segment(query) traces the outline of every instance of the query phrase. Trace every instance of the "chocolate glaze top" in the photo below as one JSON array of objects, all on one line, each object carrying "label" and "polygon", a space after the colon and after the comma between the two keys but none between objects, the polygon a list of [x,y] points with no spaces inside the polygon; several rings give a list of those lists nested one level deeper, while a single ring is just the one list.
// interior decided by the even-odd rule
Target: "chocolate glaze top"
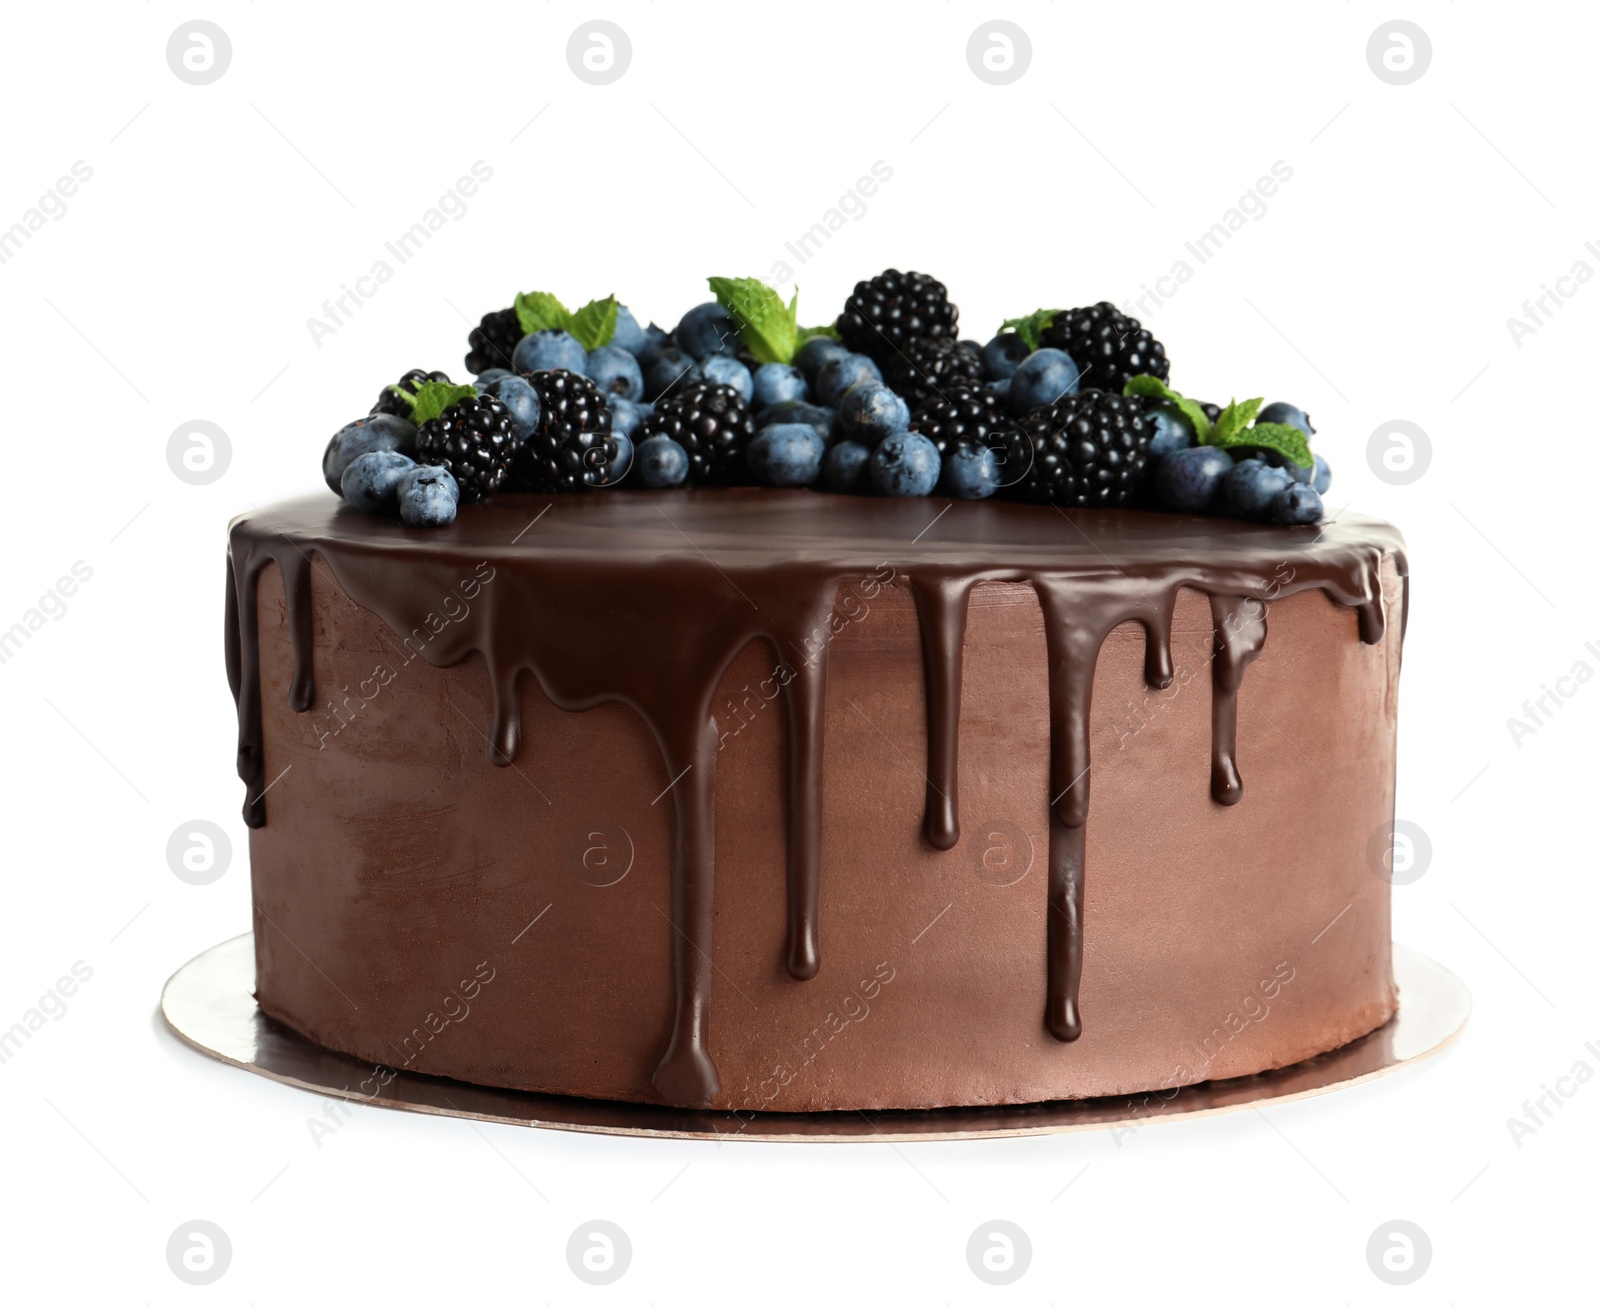
[{"label": "chocolate glaze top", "polygon": [[[1373,644],[1384,637],[1383,557],[1392,555],[1406,576],[1402,539],[1392,526],[1349,514],[1319,527],[1284,527],[1126,510],[1063,510],[1004,502],[861,498],[765,489],[598,493],[570,496],[506,495],[464,508],[452,526],[422,532],[362,514],[322,494],[240,516],[230,530],[227,642],[229,680],[239,708],[239,771],[246,784],[246,822],[266,822],[254,584],[269,561],[282,573],[296,665],[289,698],[297,712],[313,706],[310,606],[310,560],[320,557],[344,592],[404,638],[421,631],[420,652],[439,667],[482,655],[495,693],[488,760],[506,766],[521,749],[520,677],[532,673],[554,704],[573,711],[616,700],[636,708],[657,738],[676,805],[673,885],[675,1018],[653,1085],[668,1103],[708,1106],[719,1085],[708,1047],[716,743],[713,696],[725,670],[751,640],[768,640],[786,666],[789,814],[786,965],[798,982],[817,974],[822,792],[821,766],[829,623],[839,585],[866,578],[909,584],[922,630],[928,722],[926,837],[938,849],[960,840],[957,770],[962,651],[970,589],[985,580],[1031,583],[1044,615],[1050,686],[1051,792],[1047,1029],[1066,1042],[1082,1031],[1076,1000],[1082,964],[1083,847],[1091,784],[1088,722],[1096,656],[1116,625],[1137,621],[1146,631],[1146,679],[1157,688],[1171,682],[1170,627],[1177,590],[1188,587],[1208,595],[1214,619],[1212,793],[1218,804],[1236,804],[1245,792],[1235,756],[1237,695],[1248,665],[1263,649],[1271,600],[1314,587],[1357,613],[1360,639]],[[468,612],[436,628],[439,604],[472,576],[483,583]]]}]

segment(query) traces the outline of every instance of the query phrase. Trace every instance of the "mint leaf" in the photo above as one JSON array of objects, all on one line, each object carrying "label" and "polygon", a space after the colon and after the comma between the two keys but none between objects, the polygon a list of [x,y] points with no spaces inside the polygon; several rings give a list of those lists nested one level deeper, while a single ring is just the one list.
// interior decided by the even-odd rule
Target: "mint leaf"
[{"label": "mint leaf", "polygon": [[618,313],[618,304],[613,294],[602,300],[592,300],[572,314],[568,329],[587,351],[592,351],[609,342],[614,334]]},{"label": "mint leaf", "polygon": [[572,315],[555,295],[538,291],[517,294],[514,305],[522,331],[524,335],[547,329],[571,330]]},{"label": "mint leaf", "polygon": [[1042,332],[1060,310],[1056,309],[1039,309],[1025,317],[1006,320],[1001,324],[1000,331],[1015,330],[1030,352],[1038,349]]},{"label": "mint leaf", "polygon": [[713,277],[708,282],[718,303],[738,320],[741,340],[759,362],[790,363],[798,346],[797,308],[798,288],[786,307],[777,291],[759,279]]},{"label": "mint leaf", "polygon": [[835,323],[831,323],[814,327],[799,327],[797,334],[797,343],[802,345],[807,341],[815,337],[823,336],[833,340],[838,340],[838,335]]},{"label": "mint leaf", "polygon": [[1212,439],[1207,442],[1224,448],[1237,443],[1237,438],[1251,423],[1265,400],[1262,396],[1241,402],[1231,401],[1218,418]]},{"label": "mint leaf", "polygon": [[1212,423],[1199,403],[1180,394],[1158,378],[1149,374],[1141,374],[1130,379],[1125,385],[1123,394],[1131,396],[1162,398],[1178,409],[1193,427],[1198,445],[1212,443]]},{"label": "mint leaf", "polygon": [[1214,439],[1210,442],[1225,448],[1247,447],[1272,450],[1302,467],[1312,467],[1314,458],[1305,435],[1298,428],[1285,424],[1266,422],[1256,424],[1222,439]]},{"label": "mint leaf", "polygon": [[[474,386],[467,384],[455,384],[429,381],[420,386],[414,396],[405,396],[411,403],[411,421],[418,426],[437,417],[459,400],[476,395],[478,392]],[[403,395],[404,391],[396,391]]]}]

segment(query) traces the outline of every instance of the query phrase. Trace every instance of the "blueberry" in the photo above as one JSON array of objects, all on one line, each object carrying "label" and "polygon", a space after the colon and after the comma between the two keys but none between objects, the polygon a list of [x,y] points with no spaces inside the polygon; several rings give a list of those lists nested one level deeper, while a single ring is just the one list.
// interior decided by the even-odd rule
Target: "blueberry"
[{"label": "blueberry", "polygon": [[814,385],[818,374],[829,359],[846,355],[850,352],[840,342],[826,335],[818,335],[810,338],[801,345],[794,359],[794,363],[805,377]]},{"label": "blueberry", "polygon": [[972,500],[987,498],[995,493],[1001,482],[1001,469],[994,450],[984,444],[968,441],[959,441],[949,449],[943,460],[940,488],[953,498]]},{"label": "blueberry", "polygon": [[634,351],[642,367],[646,367],[661,351],[671,343],[671,335],[652,321],[643,331],[643,339],[638,349]]},{"label": "blueberry", "polygon": [[645,385],[641,368],[634,355],[620,346],[606,344],[589,353],[582,371],[608,396],[616,395],[629,400],[643,399]]},{"label": "blueberry", "polygon": [[1290,474],[1282,467],[1274,467],[1258,459],[1248,459],[1236,463],[1225,475],[1220,498],[1220,507],[1231,516],[1248,519],[1265,520],[1269,517],[1273,500],[1291,484]]},{"label": "blueberry", "polygon": [[1162,406],[1147,413],[1146,420],[1154,431],[1149,448],[1149,455],[1153,460],[1191,446],[1193,439],[1193,429],[1187,418],[1174,408]]},{"label": "blueberry", "polygon": [[757,429],[776,423],[804,422],[814,427],[825,444],[831,444],[837,436],[837,410],[803,401],[790,401],[767,407],[756,417]]},{"label": "blueberry", "polygon": [[881,382],[863,381],[852,386],[844,395],[839,405],[838,422],[842,434],[847,439],[874,446],[887,436],[907,430],[910,420],[910,410],[905,400]]},{"label": "blueberry", "polygon": [[804,400],[808,392],[804,376],[798,368],[788,364],[768,363],[758,368],[753,378],[752,404],[758,409],[781,403]]},{"label": "blueberry", "polygon": [[709,302],[698,305],[684,314],[676,329],[675,334],[678,345],[700,363],[715,355],[733,355],[737,349],[739,337],[736,321],[719,303]]},{"label": "blueberry", "polygon": [[674,389],[681,389],[702,376],[699,367],[687,353],[673,345],[665,345],[643,366],[644,394],[653,402]]},{"label": "blueberry", "polygon": [[1013,413],[1023,414],[1040,405],[1053,403],[1065,395],[1075,393],[1079,388],[1080,373],[1077,363],[1062,350],[1045,347],[1028,354],[1018,365],[1012,375],[1009,396]]},{"label": "blueberry", "polygon": [[388,414],[375,414],[350,422],[331,438],[324,454],[322,469],[326,482],[335,493],[342,494],[341,481],[344,472],[355,459],[363,454],[380,450],[394,450],[403,453],[413,453],[415,449],[416,429],[410,421]]},{"label": "blueberry", "polygon": [[499,400],[511,413],[516,437],[520,441],[526,441],[538,427],[541,414],[538,393],[526,379],[514,373],[506,373],[484,387],[485,393]]},{"label": "blueberry", "polygon": [[1324,493],[1331,481],[1331,472],[1325,460],[1316,454],[1312,465],[1302,466],[1271,449],[1252,450],[1246,457],[1260,460],[1272,466],[1283,468],[1295,483],[1312,485],[1320,493]]},{"label": "blueberry", "polygon": [[869,488],[869,466],[873,451],[865,445],[850,441],[841,441],[829,449],[823,460],[822,479],[827,488],[839,493],[865,494]]},{"label": "blueberry", "polygon": [[1331,472],[1325,460],[1319,455],[1314,455],[1313,465],[1301,466],[1287,459],[1278,460],[1295,482],[1310,485],[1320,494],[1325,492],[1331,482]]},{"label": "blueberry", "polygon": [[489,368],[475,378],[475,383],[480,392],[485,391],[495,382],[513,374],[509,370],[501,368]]},{"label": "blueberry", "polygon": [[1281,401],[1275,401],[1264,406],[1257,415],[1256,421],[1289,425],[1298,429],[1309,439],[1315,432],[1308,415],[1302,409]]},{"label": "blueberry", "polygon": [[986,385],[1009,402],[1009,397],[1012,385],[1012,378],[1007,377],[1001,379],[989,381]]},{"label": "blueberry", "polygon": [[648,406],[619,396],[609,396],[607,402],[612,418],[612,428],[614,433],[635,439],[648,414]]},{"label": "blueberry", "polygon": [[523,336],[513,351],[513,368],[520,373],[555,369],[565,369],[580,373],[585,369],[587,358],[583,345],[567,332],[557,329],[546,329]]},{"label": "blueberry", "polygon": [[689,466],[688,456],[682,445],[665,435],[650,438],[640,443],[637,453],[639,483],[646,488],[655,489],[675,487],[682,484],[687,477]]},{"label": "blueberry", "polygon": [[880,494],[893,497],[925,496],[931,493],[940,478],[941,459],[936,446],[925,436],[908,432],[889,436],[879,443],[870,460],[870,475],[873,487]]},{"label": "blueberry", "polygon": [[359,455],[345,470],[340,484],[345,500],[362,511],[376,513],[392,511],[397,507],[396,496],[401,481],[405,474],[417,466],[413,459],[392,450],[379,450]]},{"label": "blueberry", "polygon": [[753,397],[753,379],[747,367],[737,359],[725,356],[713,356],[702,362],[701,371],[706,380],[731,386],[748,402]]},{"label": "blueberry", "polygon": [[877,364],[866,356],[847,352],[830,356],[820,369],[812,386],[816,399],[825,406],[838,407],[849,388],[861,381],[881,382],[883,378]]},{"label": "blueberry", "polygon": [[815,481],[820,471],[825,449],[824,442],[811,425],[804,423],[778,423],[762,428],[748,446],[747,455],[748,465],[758,483],[769,486],[805,486]]},{"label": "blueberry", "polygon": [[637,356],[647,340],[645,332],[627,306],[618,304],[615,329],[609,344],[627,351]]},{"label": "blueberry", "polygon": [[1309,484],[1293,483],[1279,493],[1271,505],[1271,517],[1274,522],[1287,525],[1304,525],[1315,524],[1321,520],[1323,509],[1321,497]]},{"label": "blueberry", "polygon": [[1162,459],[1154,466],[1153,483],[1157,498],[1164,507],[1177,512],[1204,512],[1212,505],[1219,493],[1224,479],[1233,467],[1233,461],[1225,451],[1213,446],[1195,446],[1179,450]]},{"label": "blueberry", "polygon": [[998,334],[983,347],[981,354],[985,378],[991,380],[1002,380],[1012,376],[1021,362],[1028,356],[1029,351],[1021,336],[1012,331],[1005,331]]},{"label": "blueberry", "polygon": [[397,493],[400,517],[406,525],[417,527],[433,527],[447,525],[455,519],[459,500],[459,487],[452,474],[443,467],[419,465],[406,472],[399,482]]}]

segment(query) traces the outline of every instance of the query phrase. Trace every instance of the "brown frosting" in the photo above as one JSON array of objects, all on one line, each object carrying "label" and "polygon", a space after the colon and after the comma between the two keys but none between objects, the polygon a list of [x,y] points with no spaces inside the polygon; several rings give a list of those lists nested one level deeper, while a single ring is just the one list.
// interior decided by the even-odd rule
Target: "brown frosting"
[{"label": "brown frosting", "polygon": [[[525,672],[556,707],[572,712],[618,702],[640,714],[659,748],[673,804],[671,878],[672,1014],[649,1092],[660,1101],[692,1107],[730,1101],[709,1051],[719,747],[718,688],[752,641],[766,641],[778,655],[786,731],[786,927],[781,959],[790,983],[811,980],[822,966],[824,803],[836,799],[823,763],[837,594],[850,584],[909,590],[920,634],[927,761],[923,833],[932,850],[953,850],[961,839],[958,785],[968,611],[975,589],[1030,587],[1042,616],[1048,699],[1048,899],[1043,1026],[1059,1042],[1078,1040],[1085,937],[1086,828],[1090,804],[1090,714],[1101,648],[1115,628],[1132,622],[1144,632],[1143,679],[1154,689],[1173,683],[1172,622],[1182,590],[1207,596],[1212,630],[1211,798],[1236,805],[1245,793],[1238,757],[1238,699],[1246,668],[1263,652],[1271,603],[1311,590],[1355,611],[1360,641],[1375,644],[1385,635],[1384,558],[1404,580],[1402,542],[1392,527],[1353,516],[1318,528],[1287,528],[1129,511],[1062,511],[1007,503],[853,499],[800,491],[696,491],[551,497],[511,495],[465,509],[451,528],[414,532],[316,496],[240,517],[231,527],[227,623],[229,679],[238,703],[246,822],[259,828],[268,818],[256,583],[269,562],[280,572],[293,668],[286,699],[297,714],[315,704],[312,558],[324,563],[341,591],[438,668],[480,657],[492,696],[488,760],[509,767],[521,756]],[[480,592],[460,617],[439,615],[441,596],[459,595],[463,578],[476,578]]]}]

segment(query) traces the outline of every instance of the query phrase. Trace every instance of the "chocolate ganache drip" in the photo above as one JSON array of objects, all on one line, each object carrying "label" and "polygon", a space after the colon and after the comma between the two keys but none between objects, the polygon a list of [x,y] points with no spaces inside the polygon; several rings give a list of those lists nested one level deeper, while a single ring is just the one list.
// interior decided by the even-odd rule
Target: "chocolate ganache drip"
[{"label": "chocolate ganache drip", "polygon": [[[1064,1043],[1082,1033],[1077,991],[1083,967],[1085,846],[1091,784],[1090,718],[1096,663],[1106,636],[1125,622],[1144,628],[1146,681],[1157,689],[1172,682],[1171,621],[1179,589],[1206,594],[1214,624],[1212,796],[1220,804],[1238,803],[1245,790],[1236,758],[1237,703],[1246,668],[1264,647],[1270,601],[1311,588],[1356,611],[1361,641],[1384,638],[1383,557],[1407,574],[1398,531],[1357,517],[1312,530],[1116,510],[1060,512],[1012,503],[844,498],[805,491],[693,490],[544,497],[507,495],[467,508],[452,526],[424,533],[360,514],[321,495],[242,516],[231,525],[226,620],[227,676],[236,701],[246,824],[261,827],[272,804],[262,741],[256,584],[269,562],[282,574],[294,659],[290,706],[301,713],[313,706],[310,585],[314,558],[346,595],[402,637],[426,627],[421,653],[441,668],[481,655],[494,691],[488,761],[509,766],[521,751],[521,678],[530,673],[555,705],[573,712],[616,701],[636,709],[658,742],[673,803],[672,917],[674,1017],[652,1084],[667,1103],[707,1107],[720,1090],[710,1047],[717,731],[714,697],[725,671],[751,641],[769,642],[779,658],[787,737],[786,970],[799,982],[819,972],[823,744],[829,623],[840,587],[887,574],[909,586],[922,635],[928,725],[924,839],[940,850],[959,843],[958,748],[966,612],[973,587],[987,581],[1031,584],[1044,616],[1049,685],[1050,793],[1041,797],[1049,822],[1046,1029]],[[432,600],[470,573],[494,578],[462,620],[430,626]]]}]

